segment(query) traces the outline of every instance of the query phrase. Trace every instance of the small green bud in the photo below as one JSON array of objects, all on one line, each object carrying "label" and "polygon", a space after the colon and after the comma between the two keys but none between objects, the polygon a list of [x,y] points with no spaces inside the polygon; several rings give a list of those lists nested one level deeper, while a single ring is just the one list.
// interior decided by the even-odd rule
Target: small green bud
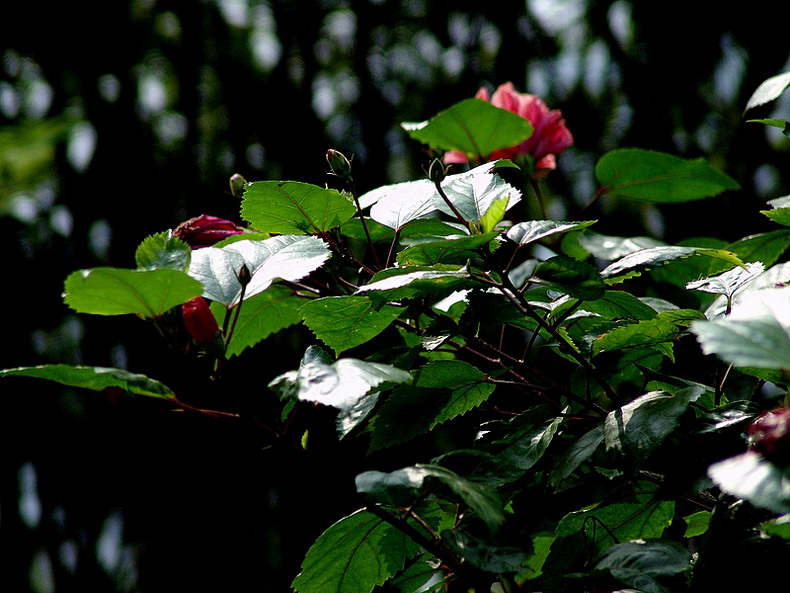
[{"label": "small green bud", "polygon": [[430,180],[436,184],[440,183],[444,180],[446,176],[447,170],[443,162],[439,159],[435,158],[431,163],[428,170],[428,176]]},{"label": "small green bud", "polygon": [[247,182],[244,177],[237,173],[230,177],[229,181],[231,194],[235,197],[241,197],[247,184]]},{"label": "small green bud", "polygon": [[330,173],[345,180],[351,180],[351,164],[348,158],[341,152],[333,149],[328,149],[326,155],[326,159],[330,169]]}]

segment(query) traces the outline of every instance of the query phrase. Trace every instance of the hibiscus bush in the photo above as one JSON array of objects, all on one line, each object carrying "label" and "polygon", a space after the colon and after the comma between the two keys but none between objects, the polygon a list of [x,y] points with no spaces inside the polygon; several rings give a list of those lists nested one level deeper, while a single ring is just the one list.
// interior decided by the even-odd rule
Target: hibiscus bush
[{"label": "hibiscus bush", "polygon": [[[338,516],[309,549],[291,586],[300,593],[395,591],[700,591],[787,583],[781,569],[768,569],[790,553],[790,416],[787,393],[790,377],[790,198],[776,197],[762,211],[777,228],[732,242],[706,234],[671,245],[649,236],[603,235],[586,215],[604,193],[616,202],[680,204],[740,190],[732,178],[703,159],[690,160],[639,148],[620,148],[600,156],[594,171],[599,187],[586,205],[575,205],[545,190],[573,136],[560,112],[507,84],[446,108],[424,122],[402,124],[424,164],[425,178],[359,192],[354,182],[354,159],[333,148],[327,152],[328,185],[231,178],[231,192],[242,202],[238,223],[203,214],[141,241],[135,252],[136,269],[104,267],[75,271],[65,279],[64,302],[76,312],[95,315],[135,315],[156,327],[178,361],[193,361],[194,380],[209,386],[213,397],[178,392],[159,380],[123,369],[55,364],[8,369],[1,376],[35,377],[92,390],[152,397],[166,406],[232,423],[250,416],[271,439],[308,447],[311,434],[327,427],[368,461],[355,480],[358,511]],[[301,323],[315,338],[287,372],[265,377],[268,387],[239,398],[227,384],[243,354],[270,349],[270,336]],[[790,83],[788,74],[758,88],[747,108],[773,101]],[[773,119],[761,123],[787,129],[786,121]],[[560,220],[547,216],[550,210],[568,213]]]}]

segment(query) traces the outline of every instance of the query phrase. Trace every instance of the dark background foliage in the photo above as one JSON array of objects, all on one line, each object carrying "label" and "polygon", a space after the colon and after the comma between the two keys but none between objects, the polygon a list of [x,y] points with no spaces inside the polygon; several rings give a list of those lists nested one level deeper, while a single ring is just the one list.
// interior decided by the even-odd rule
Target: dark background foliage
[{"label": "dark background foliage", "polygon": [[[596,192],[592,169],[598,156],[615,147],[636,146],[691,157],[705,156],[741,183],[742,191],[678,208],[630,206],[603,200],[593,208],[600,232],[623,235],[648,234],[672,242],[690,236],[709,235],[732,240],[767,227],[757,212],[766,200],[790,193],[786,141],[759,125],[743,123],[743,107],[760,82],[789,68],[778,4],[759,0],[733,10],[710,2],[549,1],[433,2],[422,0],[202,1],[130,0],[98,3],[7,3],[0,19],[0,234],[4,265],[2,367],[58,362],[125,367],[158,378],[186,393],[194,370],[172,362],[151,328],[136,319],[76,317],[61,303],[62,280],[72,270],[101,265],[134,267],[134,248],[144,237],[202,213],[238,219],[238,203],[228,191],[228,178],[237,171],[249,180],[286,179],[326,184],[324,153],[330,146],[354,156],[355,178],[361,190],[420,176],[426,155],[399,130],[400,121],[420,121],[487,85],[492,88],[507,81],[561,109],[576,140],[548,181],[553,216],[573,215]],[[332,425],[317,409],[307,453],[294,442],[272,442],[259,427],[170,412],[166,405],[73,392],[46,384],[6,379],[1,386],[3,455],[0,489],[4,558],[0,588],[16,591],[137,590],[143,591],[286,590],[308,546],[325,527],[356,506],[352,475],[363,469],[386,469],[387,455],[364,463],[353,446],[336,443],[316,427]],[[280,372],[295,367],[310,336],[296,328],[234,362],[239,396],[253,405],[270,406],[265,384]],[[419,444],[400,461],[421,462]],[[755,112],[766,117],[778,104]]]}]

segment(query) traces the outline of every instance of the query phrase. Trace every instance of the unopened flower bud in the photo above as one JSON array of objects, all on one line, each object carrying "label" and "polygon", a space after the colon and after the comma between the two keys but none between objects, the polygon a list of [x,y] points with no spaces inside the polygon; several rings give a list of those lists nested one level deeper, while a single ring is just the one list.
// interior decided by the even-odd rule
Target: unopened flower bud
[{"label": "unopened flower bud", "polygon": [[229,181],[231,194],[235,197],[241,197],[247,185],[247,181],[244,177],[237,173],[230,177]]},{"label": "unopened flower bud", "polygon": [[231,221],[204,214],[186,221],[178,225],[173,232],[173,236],[181,239],[190,245],[194,249],[210,246],[230,236],[243,233],[244,229]]},{"label": "unopened flower bud", "polygon": [[444,163],[440,159],[436,158],[431,163],[428,170],[428,175],[430,180],[436,184],[440,184],[444,180],[446,176],[446,169]]},{"label": "unopened flower bud", "polygon": [[326,159],[330,169],[330,173],[345,180],[350,180],[351,176],[351,164],[348,158],[341,152],[333,149],[329,149],[326,154]]},{"label": "unopened flower bud", "polygon": [[236,274],[238,280],[241,286],[244,287],[250,282],[251,278],[251,274],[249,269],[246,264],[242,264],[241,268],[240,268]]},{"label": "unopened flower bud", "polygon": [[185,328],[193,340],[201,344],[207,344],[212,342],[219,331],[219,328],[215,316],[211,311],[208,303],[204,297],[196,297],[181,305],[182,315]]}]

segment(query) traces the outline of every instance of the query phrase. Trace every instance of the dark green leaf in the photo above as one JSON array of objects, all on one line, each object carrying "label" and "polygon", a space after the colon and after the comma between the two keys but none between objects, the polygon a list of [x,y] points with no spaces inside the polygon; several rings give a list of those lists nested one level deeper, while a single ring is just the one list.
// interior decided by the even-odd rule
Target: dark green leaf
[{"label": "dark green leaf", "polygon": [[687,160],[663,153],[638,149],[617,149],[606,154],[598,161],[595,171],[597,179],[609,194],[639,201],[665,203],[685,202],[714,196],[726,190],[740,189],[738,185],[733,179],[709,166],[703,159]]},{"label": "dark green leaf", "polygon": [[142,375],[115,368],[80,366],[74,366],[62,364],[54,364],[31,367],[22,367],[10,369],[0,370],[0,377],[31,377],[44,379],[68,386],[100,391],[110,388],[118,388],[133,394],[162,399],[171,400],[175,399],[175,395],[168,387],[157,381]]},{"label": "dark green leaf", "polygon": [[790,138],[790,122],[782,119],[752,119],[747,121],[747,123],[762,123],[762,124],[781,129],[784,136]]},{"label": "dark green leaf", "polygon": [[64,302],[77,312],[104,315],[135,314],[142,317],[153,318],[161,315],[168,310],[202,294],[203,288],[201,284],[182,271],[170,269],[144,270],[131,270],[104,267],[74,272],[65,281]]},{"label": "dark green leaf", "polygon": [[367,511],[358,511],[334,524],[322,534],[309,550],[303,562],[300,574],[293,580],[292,587],[299,593],[370,593],[377,585],[381,585],[404,567],[405,560],[419,553],[419,549],[404,534],[388,523]]},{"label": "dark green leaf", "polygon": [[761,262],[767,267],[773,265],[790,247],[790,229],[783,229],[750,236],[725,246],[726,250],[731,251],[744,262]]},{"label": "dark green leaf", "polygon": [[[602,297],[593,301],[585,301],[579,309],[597,315],[606,320],[633,319],[641,320],[650,319],[656,316],[657,311],[647,303],[630,293],[623,291],[607,290]],[[553,310],[553,316],[558,317],[562,316],[567,309],[576,305],[579,301],[575,299],[568,299]]]},{"label": "dark green leaf", "polygon": [[431,484],[425,481],[435,480],[446,486],[483,520],[492,531],[498,528],[504,521],[502,504],[495,492],[481,485],[465,479],[448,469],[437,465],[419,464],[389,473],[373,471],[364,472],[356,477],[357,492],[365,493],[383,502],[408,500],[407,493],[411,492],[414,499],[418,497],[424,488],[431,488]]},{"label": "dark green leaf", "polygon": [[462,558],[478,569],[494,574],[513,573],[518,572],[522,563],[528,558],[524,548],[513,546],[496,545],[486,540],[458,530],[446,530],[441,533],[442,540],[458,557]]},{"label": "dark green leaf", "polygon": [[297,281],[320,267],[331,256],[327,244],[315,236],[281,235],[259,241],[241,240],[221,248],[208,247],[193,251],[189,274],[200,281],[204,287],[203,296],[230,307],[237,305],[241,296],[242,288],[238,280],[238,274],[243,265],[252,273],[243,298],[248,299],[264,291],[277,279]]},{"label": "dark green leaf", "polygon": [[567,256],[560,255],[551,258],[539,264],[534,274],[533,281],[545,283],[551,287],[572,297],[584,300],[594,300],[603,296],[605,287],[602,277],[596,268],[592,265]]},{"label": "dark green leaf", "polygon": [[139,269],[153,269],[164,268],[180,270],[184,272],[188,271],[191,258],[191,247],[184,241],[172,235],[172,231],[166,231],[147,237],[138,247],[135,254],[136,263]]},{"label": "dark green leaf", "polygon": [[700,312],[695,310],[677,310],[663,312],[650,319],[643,320],[617,327],[599,336],[593,344],[593,355],[611,351],[639,346],[649,346],[654,347],[671,356],[671,350],[667,350],[667,346],[683,333],[684,329],[695,319],[704,319],[704,315]]},{"label": "dark green leaf", "polygon": [[320,339],[338,355],[343,351],[365,343],[383,331],[403,312],[403,308],[387,305],[376,309],[369,298],[362,296],[343,296],[317,299],[307,302],[301,309],[305,324]]},{"label": "dark green leaf", "polygon": [[499,235],[496,231],[477,235],[457,235],[450,237],[438,239],[427,237],[422,237],[418,240],[408,240],[409,246],[398,254],[397,260],[400,265],[433,265],[438,263],[449,264],[462,264],[472,258],[479,257],[477,250],[487,245]]},{"label": "dark green leaf", "polygon": [[357,211],[350,199],[336,191],[305,183],[290,181],[261,181],[248,184],[244,193],[241,211],[242,217],[262,232],[289,234],[319,233],[341,225],[352,218]]},{"label": "dark green leaf", "polygon": [[[300,309],[304,303],[304,299],[293,294],[292,290],[284,286],[274,285],[264,291],[246,300],[240,311],[232,338],[226,350],[226,357],[238,355],[247,348],[251,347],[272,334],[297,323],[301,321]],[[225,306],[218,303],[212,307],[221,308],[219,318],[224,314]]]},{"label": "dark green leaf", "polygon": [[650,392],[609,413],[605,419],[604,430],[607,450],[614,449],[638,459],[644,459],[664,441],[679,425],[680,418],[686,411],[690,403],[699,398],[705,390],[702,386],[690,386],[673,395],[665,392]]},{"label": "dark green leaf", "polygon": [[670,540],[626,542],[611,547],[595,560],[594,573],[606,572],[619,581],[644,593],[674,593],[682,582],[673,577],[692,569],[692,555],[684,545]]},{"label": "dark green leaf", "polygon": [[526,119],[509,111],[495,107],[489,102],[476,98],[470,98],[462,101],[441,112],[426,122],[416,123],[403,123],[402,125],[409,135],[420,142],[441,150],[458,150],[473,158],[484,159],[496,150],[516,146],[528,138],[532,133],[532,126]]},{"label": "dark green leaf", "polygon": [[569,477],[582,463],[591,457],[604,440],[604,431],[602,426],[596,426],[575,442],[555,466],[550,475],[550,484],[555,488],[560,485],[562,481]]}]

